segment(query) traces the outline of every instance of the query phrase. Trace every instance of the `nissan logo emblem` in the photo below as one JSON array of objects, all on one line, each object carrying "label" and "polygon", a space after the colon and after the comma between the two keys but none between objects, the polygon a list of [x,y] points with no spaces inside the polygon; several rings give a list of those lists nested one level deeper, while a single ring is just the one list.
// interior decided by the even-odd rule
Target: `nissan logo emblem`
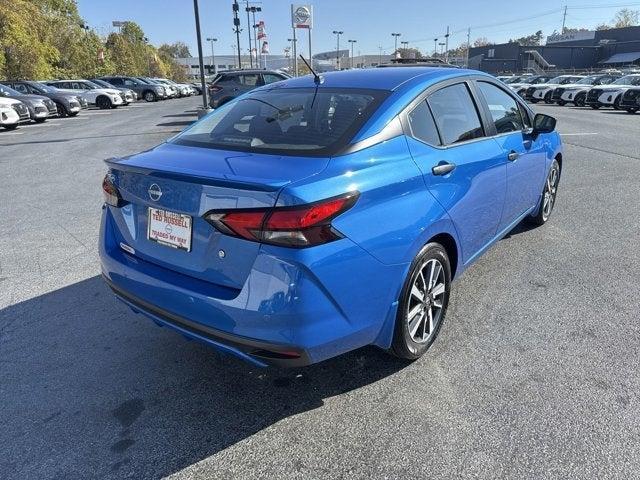
[{"label": "nissan logo emblem", "polygon": [[158,184],[153,183],[149,188],[148,191],[149,197],[154,201],[158,201],[161,197],[162,195],[162,191]]}]

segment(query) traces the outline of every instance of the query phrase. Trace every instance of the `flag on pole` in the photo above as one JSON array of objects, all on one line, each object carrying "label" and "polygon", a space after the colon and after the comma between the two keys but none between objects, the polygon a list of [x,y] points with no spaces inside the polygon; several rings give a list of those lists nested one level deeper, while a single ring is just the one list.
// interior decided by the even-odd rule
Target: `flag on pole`
[{"label": "flag on pole", "polygon": [[262,44],[261,54],[269,54],[269,46],[267,41],[264,41]]},{"label": "flag on pole", "polygon": [[259,40],[263,38],[266,38],[265,24],[264,21],[259,21],[258,24],[258,30],[257,37]]}]

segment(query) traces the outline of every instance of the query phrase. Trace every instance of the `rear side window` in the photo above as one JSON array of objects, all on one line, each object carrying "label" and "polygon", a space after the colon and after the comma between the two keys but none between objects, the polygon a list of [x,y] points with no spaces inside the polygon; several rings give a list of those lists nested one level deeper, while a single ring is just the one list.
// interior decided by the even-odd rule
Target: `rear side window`
[{"label": "rear side window", "polygon": [[379,90],[343,89],[323,88],[301,88],[297,89],[282,89],[254,92],[215,111],[175,138],[174,143],[185,145],[255,152],[311,156],[331,155],[347,144],[389,92]]},{"label": "rear side window", "polygon": [[285,79],[285,78],[278,75],[272,74],[263,74],[264,84],[269,84],[277,82]]},{"label": "rear side window", "polygon": [[449,145],[482,137],[484,133],[476,107],[466,84],[460,83],[440,89],[429,96],[428,101],[444,144]]},{"label": "rear side window", "polygon": [[423,101],[409,113],[408,118],[412,136],[417,139],[431,145],[436,146],[440,145],[440,141],[435,123],[429,107],[425,101]]},{"label": "rear side window", "polygon": [[521,131],[525,128],[521,112],[517,102],[508,94],[501,89],[492,84],[485,82],[478,82],[477,85],[487,103],[494,124],[498,134]]},{"label": "rear side window", "polygon": [[257,74],[246,74],[244,75],[239,75],[238,77],[241,84],[248,86],[257,86],[259,83],[259,75]]}]

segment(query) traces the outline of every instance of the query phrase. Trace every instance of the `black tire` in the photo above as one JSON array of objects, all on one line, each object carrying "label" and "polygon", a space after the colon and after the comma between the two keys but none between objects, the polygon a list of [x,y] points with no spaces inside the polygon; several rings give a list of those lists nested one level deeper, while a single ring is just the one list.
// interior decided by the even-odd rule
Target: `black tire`
[{"label": "black tire", "polygon": [[529,101],[529,102],[534,104],[538,103],[538,100],[533,98],[532,97]]},{"label": "black tire", "polygon": [[[428,350],[435,340],[445,319],[449,299],[451,284],[451,269],[448,256],[443,246],[437,243],[427,243],[413,261],[402,289],[395,324],[393,341],[389,353],[397,357],[409,360],[415,360],[421,356]],[[419,278],[422,272],[422,278],[428,275],[430,265],[440,265],[442,277],[439,272],[433,286],[444,284],[444,291],[433,298],[426,298],[422,301],[412,293],[414,285],[421,285]],[[415,341],[414,337],[410,331],[410,323],[407,318],[410,311],[415,311],[417,307],[418,312],[414,317],[418,329],[413,335],[419,335],[422,325],[424,329],[421,336],[428,335],[419,342]],[[431,312],[434,308],[432,316],[433,321],[429,323],[429,316],[427,312]],[[437,307],[434,298],[438,298],[441,306]],[[427,335],[426,328],[430,324],[430,330]],[[419,319],[416,315],[422,315]]]},{"label": "black tire", "polygon": [[584,107],[585,105],[586,98],[586,94],[579,94],[575,97],[574,101],[574,105],[578,107]]},{"label": "black tire", "polygon": [[[541,196],[538,212],[534,216],[530,216],[526,218],[527,223],[537,226],[544,225],[550,217],[554,209],[557,197],[557,190],[561,174],[561,170],[558,161],[554,159],[549,170]],[[550,188],[551,195],[549,200],[551,203],[549,209],[546,208],[547,204],[547,194]],[[555,180],[553,176],[555,171]]]},{"label": "black tire", "polygon": [[154,92],[150,91],[146,91],[143,93],[143,97],[146,102],[153,102],[157,101],[157,96]]},{"label": "black tire", "polygon": [[40,124],[40,123],[44,123],[47,119],[47,117],[43,118],[38,118],[34,119],[34,122]]},{"label": "black tire", "polygon": [[58,117],[63,118],[69,116],[69,113],[67,109],[64,105],[60,103],[56,103],[57,113],[58,111]]},{"label": "black tire", "polygon": [[69,117],[73,117],[77,116],[79,112],[69,112],[68,115]]},{"label": "black tire", "polygon": [[638,108],[627,108],[626,111],[631,114],[635,114],[638,110]]},{"label": "black tire", "polygon": [[565,106],[567,102],[561,100],[556,103],[560,106]]},{"label": "black tire", "polygon": [[16,124],[10,125],[4,125],[3,127],[7,130],[15,130],[18,126],[17,122]]},{"label": "black tire", "polygon": [[596,104],[591,104],[593,105],[590,105],[592,109],[597,110],[601,108],[601,106]]},{"label": "black tire", "polygon": [[618,95],[618,97],[614,100],[613,107],[616,110],[621,110],[622,108],[620,104],[622,95]]},{"label": "black tire", "polygon": [[104,96],[98,96],[96,100],[96,106],[101,109],[111,109],[113,105],[111,101],[108,97]]},{"label": "black tire", "polygon": [[552,93],[551,91],[546,93],[544,97],[544,103],[547,104],[551,104],[555,103],[552,100]]}]

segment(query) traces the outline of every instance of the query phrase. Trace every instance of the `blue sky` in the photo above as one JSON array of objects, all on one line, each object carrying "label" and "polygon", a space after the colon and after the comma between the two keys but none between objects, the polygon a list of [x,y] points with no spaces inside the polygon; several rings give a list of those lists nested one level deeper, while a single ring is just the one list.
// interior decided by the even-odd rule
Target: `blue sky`
[{"label": "blue sky", "polygon": [[[358,40],[353,53],[378,53],[380,45],[388,53],[394,50],[391,32],[401,32],[400,40],[406,40],[423,51],[433,51],[433,37],[443,37],[447,24],[451,29],[450,45],[455,46],[466,40],[466,30],[470,25],[472,41],[480,36],[496,42],[532,33],[541,28],[546,35],[561,28],[563,3],[556,0],[519,1],[515,0],[484,2],[465,0],[453,0],[439,3],[413,0],[314,0],[314,18],[313,53],[335,49],[333,30],[342,30],[341,45],[347,45],[346,39]],[[80,12],[91,27],[103,35],[112,30],[111,20],[130,20],[139,23],[153,44],[158,45],[164,42],[184,41],[190,46],[192,54],[197,54],[192,0],[111,0],[104,2],[93,0],[77,0]],[[232,19],[231,0],[199,0],[203,38],[213,35],[218,38],[216,54],[231,53],[231,47],[235,42],[235,35],[232,31]],[[640,2],[629,2],[610,0],[586,0],[582,2],[568,2],[567,27],[591,27],[611,20],[617,10],[624,7],[640,10]],[[265,21],[271,53],[281,53],[291,35],[290,20],[290,2],[282,0],[262,0],[263,15],[259,18]],[[247,32],[241,32],[241,48],[248,48]],[[244,28],[247,24],[243,1],[241,8],[241,18]],[[302,43],[306,47],[306,32],[298,30]],[[205,56],[211,47],[203,45]]]}]

